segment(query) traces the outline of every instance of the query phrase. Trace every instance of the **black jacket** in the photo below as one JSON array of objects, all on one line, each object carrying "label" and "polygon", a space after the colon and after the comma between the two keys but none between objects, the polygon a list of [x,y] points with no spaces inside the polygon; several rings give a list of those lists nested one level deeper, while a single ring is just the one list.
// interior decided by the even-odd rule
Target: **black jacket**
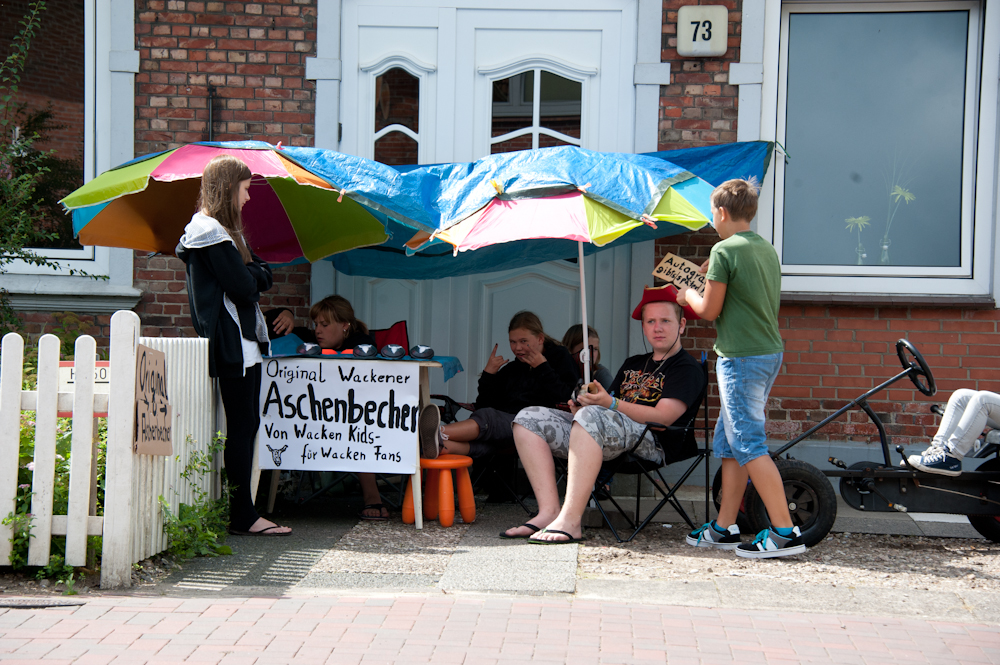
[{"label": "black jacket", "polygon": [[[268,264],[254,254],[252,264],[244,265],[241,256],[231,241],[225,241],[210,246],[192,249],[179,244],[176,249],[177,256],[186,263],[186,282],[193,326],[198,335],[209,340],[209,372],[212,377],[243,377],[244,370],[240,328],[247,339],[255,340],[256,308],[261,293],[272,287],[272,272]],[[223,294],[227,295],[236,307],[240,322],[239,328],[224,307]],[[262,354],[267,352],[266,344],[261,344]]]},{"label": "black jacket", "polygon": [[515,359],[502,367],[494,374],[483,372],[479,381],[479,392],[475,404],[477,408],[490,407],[513,414],[528,406],[552,407],[569,399],[577,381],[578,369],[568,350],[559,344],[546,340],[542,353],[547,361],[535,368]]}]

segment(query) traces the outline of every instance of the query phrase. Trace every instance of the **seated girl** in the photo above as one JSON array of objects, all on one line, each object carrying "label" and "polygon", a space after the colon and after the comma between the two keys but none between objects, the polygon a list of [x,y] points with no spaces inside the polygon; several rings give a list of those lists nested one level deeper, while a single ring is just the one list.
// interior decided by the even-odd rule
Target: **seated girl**
[{"label": "seated girl", "polygon": [[[592,347],[591,370],[591,379],[598,381],[607,391],[613,380],[613,376],[607,368],[600,364],[600,339],[595,329],[588,325],[588,344]],[[576,324],[567,329],[562,341],[563,345],[568,349],[578,368],[578,375],[580,379],[584,379],[584,367],[579,355],[583,348],[583,335],[582,324]]]},{"label": "seated girl", "polygon": [[513,436],[511,426],[518,411],[528,406],[554,406],[568,400],[577,382],[578,370],[568,351],[544,332],[540,319],[533,312],[523,311],[514,315],[509,324],[509,344],[515,359],[508,360],[497,354],[497,345],[493,348],[479,381],[475,410],[469,419],[441,426],[437,407],[432,405],[424,409],[420,425],[422,457],[436,458],[439,452],[480,457],[499,442],[510,441]]},{"label": "seated girl", "polygon": [[[330,295],[311,307],[310,316],[314,324],[314,330],[293,327],[294,321],[291,313],[288,309],[271,310],[265,315],[271,330],[275,333],[281,335],[293,332],[306,342],[314,342],[324,349],[332,349],[340,352],[362,344],[376,345],[365,324],[356,318],[352,305],[346,298],[338,295]],[[387,508],[382,504],[378,488],[375,473],[357,473],[361,485],[364,507],[358,516],[365,520],[387,520],[389,515]]]}]

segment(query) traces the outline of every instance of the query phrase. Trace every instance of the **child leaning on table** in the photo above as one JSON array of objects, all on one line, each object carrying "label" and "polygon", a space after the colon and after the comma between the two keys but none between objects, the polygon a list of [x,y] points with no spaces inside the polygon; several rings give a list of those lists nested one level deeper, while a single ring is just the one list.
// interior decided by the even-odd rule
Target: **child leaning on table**
[{"label": "child leaning on table", "polygon": [[[780,294],[780,264],[773,246],[749,228],[757,209],[757,184],[747,180],[728,180],[715,189],[711,198],[713,225],[722,240],[711,249],[704,297],[688,287],[680,292],[677,303],[689,305],[703,319],[716,321],[717,338],[714,348],[719,357],[715,368],[722,405],[714,436],[714,453],[722,462],[721,504],[717,519],[700,527],[687,536],[688,545],[734,550],[740,557],[767,558],[799,554],[806,551],[798,527],[793,527],[780,474],[766,447],[765,410],[768,394],[781,368],[783,347],[777,323]],[[772,526],[758,533],[751,543],[742,544],[736,518],[749,476],[764,502]]]}]

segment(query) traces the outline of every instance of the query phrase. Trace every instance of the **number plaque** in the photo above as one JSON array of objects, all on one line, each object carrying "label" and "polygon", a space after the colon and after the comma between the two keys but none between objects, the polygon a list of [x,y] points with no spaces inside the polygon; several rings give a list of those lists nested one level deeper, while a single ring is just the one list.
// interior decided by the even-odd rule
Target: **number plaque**
[{"label": "number plaque", "polygon": [[728,8],[721,5],[687,5],[679,8],[677,16],[677,51],[680,56],[706,57],[724,55],[728,47]]}]

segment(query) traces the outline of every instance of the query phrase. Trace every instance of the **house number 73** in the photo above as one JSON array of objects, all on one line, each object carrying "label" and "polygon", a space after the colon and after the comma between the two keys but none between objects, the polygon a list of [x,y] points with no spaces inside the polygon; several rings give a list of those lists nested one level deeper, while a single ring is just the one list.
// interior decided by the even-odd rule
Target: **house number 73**
[{"label": "house number 73", "polygon": [[690,22],[693,27],[692,41],[697,42],[699,34],[699,28],[701,31],[701,39],[704,41],[710,41],[712,37],[711,31],[712,29],[712,23],[709,19],[702,21],[692,21]]}]

